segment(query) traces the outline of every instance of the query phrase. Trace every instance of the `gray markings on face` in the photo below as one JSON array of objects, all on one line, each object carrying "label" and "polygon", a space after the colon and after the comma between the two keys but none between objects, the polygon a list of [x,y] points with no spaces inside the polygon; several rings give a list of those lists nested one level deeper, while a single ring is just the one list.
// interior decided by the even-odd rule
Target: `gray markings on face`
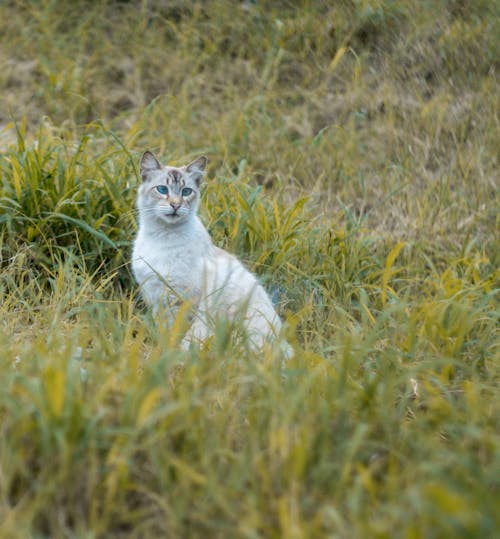
[{"label": "gray markings on face", "polygon": [[177,184],[181,181],[182,177],[181,173],[179,171],[175,170],[170,170],[167,177],[167,182],[168,180],[169,184],[175,183]]}]

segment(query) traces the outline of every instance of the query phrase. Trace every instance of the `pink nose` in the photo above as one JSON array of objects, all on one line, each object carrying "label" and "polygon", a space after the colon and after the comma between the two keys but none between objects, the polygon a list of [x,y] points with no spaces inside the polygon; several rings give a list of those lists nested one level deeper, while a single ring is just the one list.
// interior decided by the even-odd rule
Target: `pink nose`
[{"label": "pink nose", "polygon": [[180,208],[181,204],[179,203],[175,203],[171,202],[170,204],[171,206],[174,210],[175,211]]}]

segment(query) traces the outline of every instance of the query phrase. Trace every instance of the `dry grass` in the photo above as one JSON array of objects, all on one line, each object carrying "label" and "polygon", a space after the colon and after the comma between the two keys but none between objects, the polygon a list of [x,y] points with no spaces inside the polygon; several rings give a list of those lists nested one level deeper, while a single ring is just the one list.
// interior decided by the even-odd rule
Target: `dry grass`
[{"label": "dry grass", "polygon": [[[462,1],[246,2],[109,1],[96,3],[24,0],[0,5],[0,275],[0,375],[0,538],[221,537],[264,538],[367,537],[495,537],[498,533],[499,406],[498,401],[498,284],[499,280],[498,109],[499,8],[494,1]],[[177,337],[153,322],[140,301],[127,264],[134,231],[138,155],[148,147],[175,164],[205,152],[211,158],[202,216],[217,244],[237,253],[260,277],[279,305],[297,355],[282,369],[279,351],[267,350],[258,358],[237,346],[224,326],[201,352],[184,353],[171,345]]]}]

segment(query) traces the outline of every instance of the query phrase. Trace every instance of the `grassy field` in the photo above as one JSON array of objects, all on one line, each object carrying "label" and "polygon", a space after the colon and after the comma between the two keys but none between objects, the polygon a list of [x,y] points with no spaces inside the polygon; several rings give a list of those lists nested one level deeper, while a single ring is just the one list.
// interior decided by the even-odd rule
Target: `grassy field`
[{"label": "grassy field", "polygon": [[[222,538],[226,539],[493,538],[500,534],[499,284],[500,280],[499,111],[500,6],[490,0],[212,1],[149,0],[111,1],[24,0],[0,2],[0,539]],[[137,161],[146,148],[172,164],[182,164],[204,152],[211,159],[200,213],[216,244],[237,254],[259,276],[279,306],[296,356],[283,367],[279,351],[270,349],[257,356],[239,347],[222,325],[201,351],[182,352],[176,344],[182,334],[156,324],[140,299],[129,269],[130,246],[136,230],[134,203],[138,178]]]}]

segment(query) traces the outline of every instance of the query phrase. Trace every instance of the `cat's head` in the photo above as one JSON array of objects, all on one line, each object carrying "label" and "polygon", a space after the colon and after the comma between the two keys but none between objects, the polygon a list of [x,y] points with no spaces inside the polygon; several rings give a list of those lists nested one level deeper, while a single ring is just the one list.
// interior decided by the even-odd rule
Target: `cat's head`
[{"label": "cat's head", "polygon": [[146,150],[140,161],[140,169],[142,180],[138,195],[138,207],[142,218],[147,218],[159,219],[168,225],[176,225],[188,219],[196,214],[200,193],[199,189],[208,160],[205,156],[201,156],[186,166],[180,167],[162,166],[152,152]]}]

